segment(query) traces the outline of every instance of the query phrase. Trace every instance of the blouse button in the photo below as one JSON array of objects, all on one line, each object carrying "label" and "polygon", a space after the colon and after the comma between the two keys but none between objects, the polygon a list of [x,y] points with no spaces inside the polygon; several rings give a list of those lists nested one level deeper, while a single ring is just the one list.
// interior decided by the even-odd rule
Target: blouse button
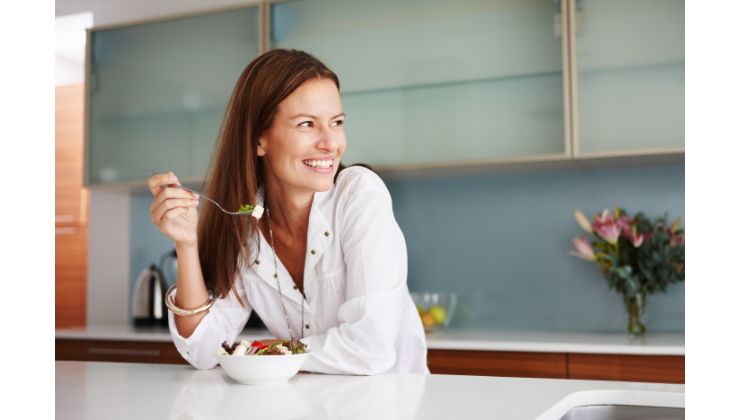
[{"label": "blouse button", "polygon": [[316,253],[317,252],[313,249],[310,250],[311,255],[315,255]]},{"label": "blouse button", "polygon": [[257,258],[255,261],[256,266],[257,265],[261,264],[260,263],[260,262]]},{"label": "blouse button", "polygon": [[328,231],[325,231],[324,234],[327,238],[330,234]]},{"label": "blouse button", "polygon": [[306,329],[310,329],[310,328],[309,324],[306,324],[305,327]]},{"label": "blouse button", "polygon": [[297,290],[298,288],[298,286],[297,285],[293,285],[293,289]]}]

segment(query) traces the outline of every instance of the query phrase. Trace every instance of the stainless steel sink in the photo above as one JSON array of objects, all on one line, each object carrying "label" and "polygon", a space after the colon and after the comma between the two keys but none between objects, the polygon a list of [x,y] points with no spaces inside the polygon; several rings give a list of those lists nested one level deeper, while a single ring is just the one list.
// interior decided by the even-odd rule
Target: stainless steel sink
[{"label": "stainless steel sink", "polygon": [[642,406],[632,405],[589,405],[575,407],[569,410],[560,420],[677,420],[685,418],[684,408]]}]

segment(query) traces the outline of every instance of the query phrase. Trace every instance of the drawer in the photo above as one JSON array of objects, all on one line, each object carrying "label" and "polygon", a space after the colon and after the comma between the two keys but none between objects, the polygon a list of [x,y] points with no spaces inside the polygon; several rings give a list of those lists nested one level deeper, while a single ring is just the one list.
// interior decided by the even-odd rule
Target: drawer
[{"label": "drawer", "polygon": [[180,364],[188,364],[177,351],[173,343],[169,342],[152,342],[113,340],[90,340],[56,339],[55,346],[55,360],[86,361],[99,361],[145,363]]},{"label": "drawer", "polygon": [[560,353],[512,352],[456,350],[439,350],[429,349],[428,354],[428,364],[431,372],[437,374],[449,374],[520,377],[555,378],[566,378],[567,371],[566,362],[566,354]]},{"label": "drawer", "polygon": [[575,379],[613,380],[670,383],[685,383],[685,356],[622,355],[602,354],[568,354],[568,377]]}]

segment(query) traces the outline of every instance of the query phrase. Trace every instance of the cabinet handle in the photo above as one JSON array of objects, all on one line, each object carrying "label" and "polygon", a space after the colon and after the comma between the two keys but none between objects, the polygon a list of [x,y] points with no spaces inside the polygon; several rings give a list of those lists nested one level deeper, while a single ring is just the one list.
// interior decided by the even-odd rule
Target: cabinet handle
[{"label": "cabinet handle", "polygon": [[114,348],[101,348],[91,347],[87,349],[88,354],[109,355],[117,355],[140,356],[150,356],[157,357],[161,355],[160,350],[152,349],[136,349]]},{"label": "cabinet handle", "polygon": [[69,214],[64,214],[60,215],[55,215],[55,222],[58,223],[73,222],[75,219],[73,215]]},{"label": "cabinet handle", "polygon": [[68,235],[73,234],[76,232],[76,228],[72,227],[56,227],[55,230],[56,235]]}]

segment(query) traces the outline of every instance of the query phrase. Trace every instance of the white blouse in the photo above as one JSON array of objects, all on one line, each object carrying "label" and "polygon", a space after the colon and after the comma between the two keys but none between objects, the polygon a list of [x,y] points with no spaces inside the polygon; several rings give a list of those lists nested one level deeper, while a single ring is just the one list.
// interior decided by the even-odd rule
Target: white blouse
[{"label": "white blouse", "polygon": [[[392,372],[429,373],[426,363],[426,343],[423,327],[407,286],[407,253],[404,237],[393,215],[391,197],[384,183],[374,172],[362,167],[349,167],[340,173],[333,188],[326,192],[316,192],[310,209],[304,276],[304,288],[306,299],[304,306],[305,341],[311,354],[301,370],[321,373],[369,375]],[[258,260],[250,267],[243,261],[232,291],[225,297],[216,301],[190,337],[184,338],[178,332],[170,312],[169,325],[174,343],[179,352],[190,364],[199,369],[211,369],[217,364],[215,355],[222,342],[232,343],[243,329],[252,310],[256,311],[272,335],[281,338],[290,337],[274,273],[273,255],[269,242],[259,233],[259,251],[252,245],[249,261]],[[300,337],[302,294],[296,288],[288,271],[278,258],[278,275],[292,332]],[[235,297],[235,292],[248,304],[242,307]],[[256,204],[263,204],[261,193]]]}]

